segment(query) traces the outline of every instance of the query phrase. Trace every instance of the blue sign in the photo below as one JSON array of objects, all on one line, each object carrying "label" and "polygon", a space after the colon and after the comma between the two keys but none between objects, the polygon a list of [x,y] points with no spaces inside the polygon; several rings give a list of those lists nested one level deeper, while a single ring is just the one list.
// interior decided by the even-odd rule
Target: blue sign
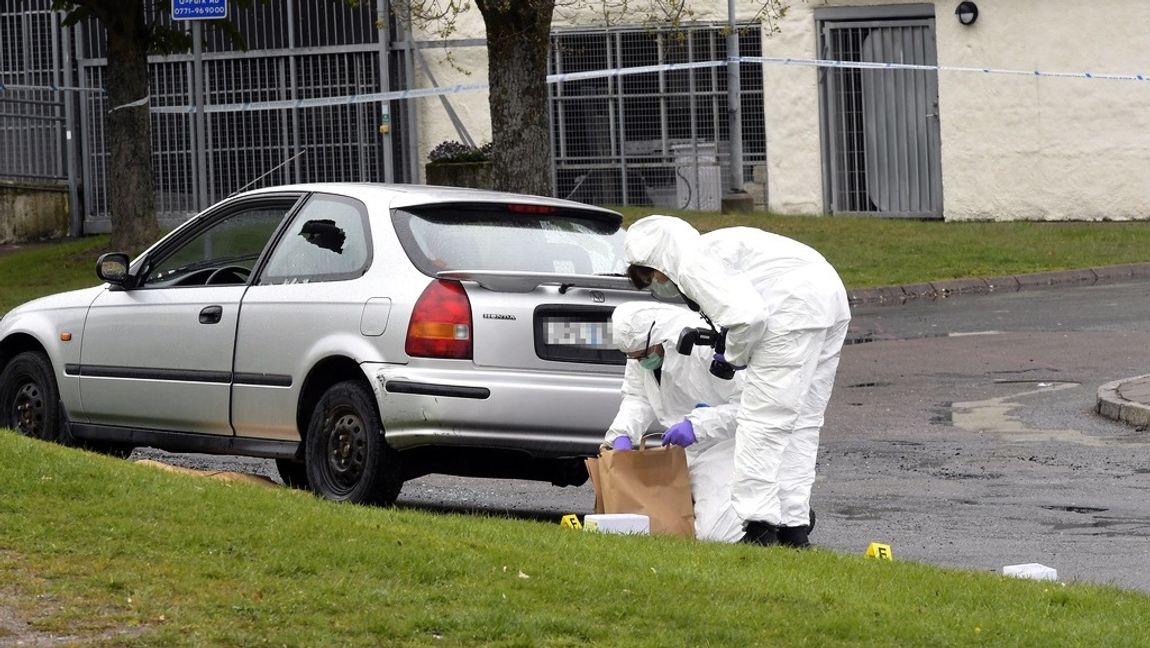
[{"label": "blue sign", "polygon": [[172,20],[210,20],[227,18],[227,0],[172,0]]}]

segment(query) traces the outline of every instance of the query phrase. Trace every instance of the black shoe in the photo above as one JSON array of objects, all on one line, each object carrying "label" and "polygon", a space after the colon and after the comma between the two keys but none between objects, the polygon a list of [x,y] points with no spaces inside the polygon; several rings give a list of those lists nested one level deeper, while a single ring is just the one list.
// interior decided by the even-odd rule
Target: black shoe
[{"label": "black shoe", "polygon": [[813,508],[809,510],[809,522],[807,530],[808,534],[812,532],[815,528],[816,516],[815,510]]},{"label": "black shoe", "polygon": [[773,546],[779,544],[779,527],[764,522],[754,521],[748,521],[744,527],[745,533],[739,542],[741,543],[756,544],[764,546]]},{"label": "black shoe", "polygon": [[777,534],[778,542],[783,545],[794,548],[808,548],[811,546],[808,539],[810,525],[800,525],[802,526],[780,527]]}]

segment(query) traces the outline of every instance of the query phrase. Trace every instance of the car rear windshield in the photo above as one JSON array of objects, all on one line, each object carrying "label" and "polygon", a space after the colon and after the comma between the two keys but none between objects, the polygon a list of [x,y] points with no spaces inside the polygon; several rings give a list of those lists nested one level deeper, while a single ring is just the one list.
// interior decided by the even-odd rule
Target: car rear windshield
[{"label": "car rear windshield", "polygon": [[623,231],[619,222],[610,215],[575,209],[558,209],[533,205],[477,204],[469,203],[405,208],[393,211],[393,220],[398,237],[411,261],[423,273],[433,276],[440,271],[457,270],[540,272],[571,274],[621,274],[625,269],[623,258]]}]

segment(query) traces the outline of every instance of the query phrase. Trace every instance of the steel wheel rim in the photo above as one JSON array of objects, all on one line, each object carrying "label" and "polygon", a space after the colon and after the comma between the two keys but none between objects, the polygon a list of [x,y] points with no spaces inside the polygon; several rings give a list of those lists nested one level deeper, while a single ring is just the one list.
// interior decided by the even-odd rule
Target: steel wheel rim
[{"label": "steel wheel rim", "polygon": [[337,485],[349,490],[357,484],[364,472],[367,454],[367,431],[363,419],[354,411],[346,409],[334,412],[331,417],[331,422],[327,431],[327,464],[330,476]]},{"label": "steel wheel rim", "polygon": [[41,388],[36,382],[27,382],[16,390],[13,401],[13,412],[11,424],[17,431],[26,436],[38,438],[42,438],[44,426],[45,406]]}]

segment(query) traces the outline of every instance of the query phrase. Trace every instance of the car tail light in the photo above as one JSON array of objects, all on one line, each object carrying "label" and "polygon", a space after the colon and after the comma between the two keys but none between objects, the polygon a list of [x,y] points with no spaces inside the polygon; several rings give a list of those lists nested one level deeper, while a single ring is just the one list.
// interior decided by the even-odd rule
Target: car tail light
[{"label": "car tail light", "polygon": [[552,206],[523,204],[507,204],[508,212],[517,213],[539,215],[546,215],[558,213],[558,208]]},{"label": "car tail light", "polygon": [[472,322],[470,302],[460,282],[437,280],[429,284],[415,304],[408,328],[405,350],[409,356],[466,359],[472,358]]}]

